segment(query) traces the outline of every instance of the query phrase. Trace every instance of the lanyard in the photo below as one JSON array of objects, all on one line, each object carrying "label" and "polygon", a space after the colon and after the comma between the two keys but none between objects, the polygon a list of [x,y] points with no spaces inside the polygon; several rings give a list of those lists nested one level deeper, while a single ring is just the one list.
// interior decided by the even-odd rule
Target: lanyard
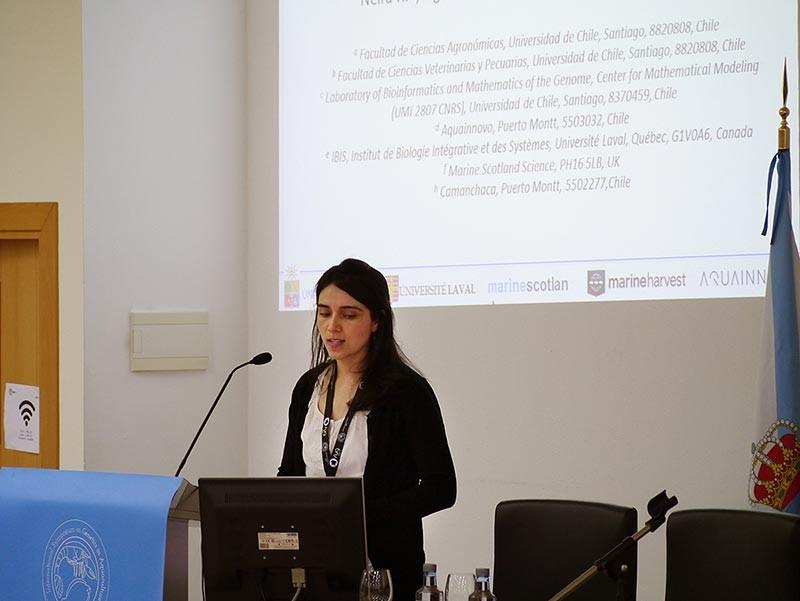
[{"label": "lanyard", "polygon": [[331,418],[333,409],[335,386],[337,375],[336,363],[334,361],[328,384],[326,398],[326,402],[321,434],[322,438],[322,452],[323,466],[327,477],[335,477],[341,458],[342,450],[352,418],[354,414],[352,408],[349,408],[335,441],[332,450],[330,446],[330,433],[329,429],[332,422]]}]

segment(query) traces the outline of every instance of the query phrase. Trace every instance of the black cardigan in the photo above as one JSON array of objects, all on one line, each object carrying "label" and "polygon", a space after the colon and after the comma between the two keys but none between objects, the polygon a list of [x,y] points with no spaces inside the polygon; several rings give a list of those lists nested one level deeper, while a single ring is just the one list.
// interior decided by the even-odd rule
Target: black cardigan
[{"label": "black cardigan", "polygon": [[[363,478],[365,499],[369,558],[376,568],[390,568],[396,581],[402,573],[419,573],[424,562],[422,517],[454,505],[456,494],[456,480],[454,467],[447,441],[441,413],[435,394],[426,380],[410,368],[404,368],[403,376],[386,392],[377,398],[368,415],[368,455]],[[289,413],[289,422],[279,476],[305,476],[301,435],[308,407],[321,366],[304,373],[293,390]]]}]

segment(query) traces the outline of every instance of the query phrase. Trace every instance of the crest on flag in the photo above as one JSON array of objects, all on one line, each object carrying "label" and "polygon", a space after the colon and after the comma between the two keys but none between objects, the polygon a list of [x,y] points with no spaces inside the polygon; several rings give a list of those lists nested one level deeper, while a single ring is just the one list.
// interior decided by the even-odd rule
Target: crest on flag
[{"label": "crest on flag", "polygon": [[750,496],[751,505],[761,504],[784,512],[794,500],[800,490],[800,444],[797,425],[787,420],[779,420],[772,425],[762,439],[752,447],[753,457]]}]

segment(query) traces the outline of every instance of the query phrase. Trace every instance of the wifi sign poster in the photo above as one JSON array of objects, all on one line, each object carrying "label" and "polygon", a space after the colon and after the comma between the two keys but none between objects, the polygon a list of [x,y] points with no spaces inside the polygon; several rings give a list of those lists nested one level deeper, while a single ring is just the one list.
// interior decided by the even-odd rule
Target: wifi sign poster
[{"label": "wifi sign poster", "polygon": [[4,433],[5,447],[8,449],[38,454],[40,449],[39,406],[39,388],[35,386],[7,383],[5,388],[4,407]]}]

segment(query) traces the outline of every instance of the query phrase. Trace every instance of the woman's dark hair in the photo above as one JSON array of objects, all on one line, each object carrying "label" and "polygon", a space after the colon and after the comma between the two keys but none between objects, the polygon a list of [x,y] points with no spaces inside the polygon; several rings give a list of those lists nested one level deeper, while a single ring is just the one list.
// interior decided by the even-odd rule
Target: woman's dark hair
[{"label": "woman's dark hair", "polygon": [[[324,272],[316,284],[316,300],[318,304],[320,293],[332,283],[368,308],[372,320],[377,322],[377,328],[370,337],[362,376],[363,388],[368,394],[358,394],[354,402],[354,408],[359,409],[369,407],[374,394],[389,387],[394,380],[401,376],[404,367],[412,367],[394,338],[394,318],[390,302],[390,295],[388,285],[383,275],[365,262],[354,258],[348,258]],[[316,326],[316,313],[312,331],[312,368],[320,366],[330,361],[330,357]]]}]

